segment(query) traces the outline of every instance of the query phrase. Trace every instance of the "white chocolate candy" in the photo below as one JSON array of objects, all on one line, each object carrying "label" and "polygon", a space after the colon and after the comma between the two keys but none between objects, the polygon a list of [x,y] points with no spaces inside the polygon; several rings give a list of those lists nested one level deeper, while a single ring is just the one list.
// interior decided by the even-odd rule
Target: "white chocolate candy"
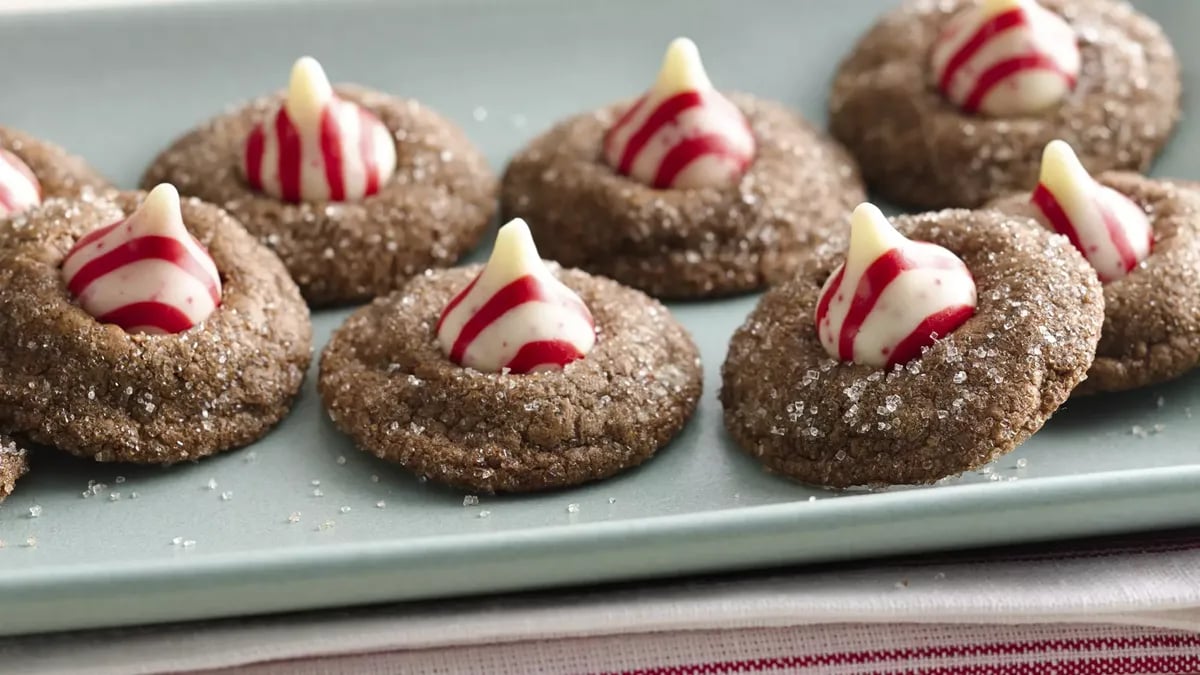
[{"label": "white chocolate candy", "polygon": [[213,260],[183,225],[179,194],[171,184],[160,184],[150,192],[140,207],[126,219],[94,231],[78,240],[62,263],[62,275],[65,283],[82,308],[102,323],[117,324],[129,333],[165,334],[181,332],[207,319],[221,302],[221,280]]},{"label": "white chocolate candy", "polygon": [[37,178],[25,163],[13,153],[0,149],[0,218],[16,214],[41,203],[41,189]]},{"label": "white chocolate candy", "polygon": [[560,369],[570,362],[584,357],[596,343],[594,322],[588,309],[576,294],[555,278],[540,258],[527,225],[523,220],[515,219],[500,229],[489,261],[474,281],[454,297],[442,313],[436,329],[438,341],[444,352],[455,363],[484,372],[526,373]]},{"label": "white chocolate candy", "polygon": [[935,43],[932,55],[932,67],[939,89],[946,98],[966,112],[998,117],[1008,117],[1036,113],[1061,103],[1074,88],[1081,68],[1081,57],[1074,29],[1060,17],[1032,0],[982,0],[952,18]]},{"label": "white chocolate candy", "polygon": [[394,173],[396,166],[396,148],[390,132],[374,114],[358,104],[338,98],[318,61],[304,56],[294,64],[285,103],[255,127],[246,139],[243,166],[247,182],[257,190],[287,202],[352,201],[375,194]]},{"label": "white chocolate candy", "polygon": [[648,92],[623,114],[608,131],[604,140],[604,153],[607,163],[617,172],[658,189],[674,188],[681,189],[736,185],[755,156],[756,142],[745,117],[735,105],[715,89],[704,70],[696,45],[686,38],[678,38],[670,44],[656,82]]},{"label": "white chocolate candy", "polygon": [[1107,283],[1124,277],[1149,255],[1153,244],[1153,230],[1144,210],[1124,195],[1095,181],[1082,165],[1069,145],[1058,139],[1044,149],[1039,183],[1032,196],[1039,220],[1046,227],[1066,236],[1096,270],[1101,281]]},{"label": "white chocolate candy", "polygon": [[906,362],[919,355],[922,348],[947,335],[973,315],[976,304],[976,286],[966,265],[949,250],[931,243],[911,241],[898,232],[874,205],[863,203],[852,214],[850,242],[846,262],[835,270],[822,289],[815,317],[818,338],[828,353],[839,360],[874,366],[889,366]]}]

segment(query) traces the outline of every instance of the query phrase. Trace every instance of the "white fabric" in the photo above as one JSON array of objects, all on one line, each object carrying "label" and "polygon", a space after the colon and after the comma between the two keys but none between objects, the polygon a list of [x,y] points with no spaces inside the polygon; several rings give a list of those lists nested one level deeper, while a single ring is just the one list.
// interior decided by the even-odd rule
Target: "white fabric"
[{"label": "white fabric", "polygon": [[[449,653],[535,656],[549,648],[538,641],[591,639],[604,637],[649,635],[666,647],[698,631],[787,628],[802,636],[801,625],[872,624],[861,629],[883,637],[900,629],[895,624],[1044,624],[1042,635],[1056,635],[1064,622],[1152,627],[1200,632],[1200,531],[1072,549],[1027,549],[989,554],[825,566],[807,571],[748,575],[578,591],[435,602],[247,620],[19,638],[0,642],[0,660],[5,672],[67,672],[88,675],[184,672],[277,661],[323,659],[307,671],[290,662],[288,670],[250,670],[245,672],[428,672],[425,668],[392,666],[411,658],[445,659]],[[374,653],[387,670],[355,669],[365,662],[333,658]],[[513,645],[497,652],[497,644]]]}]

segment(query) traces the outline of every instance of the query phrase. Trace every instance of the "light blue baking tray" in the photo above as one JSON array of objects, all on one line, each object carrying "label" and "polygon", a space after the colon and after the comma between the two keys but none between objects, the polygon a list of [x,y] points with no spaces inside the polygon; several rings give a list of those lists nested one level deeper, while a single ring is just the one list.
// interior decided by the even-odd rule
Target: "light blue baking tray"
[{"label": "light blue baking tray", "polygon": [[[43,455],[0,512],[0,634],[169,621],[568,585],[1200,524],[1200,376],[1140,392],[1071,404],[1028,444],[982,472],[929,488],[839,495],[800,487],[767,474],[733,447],[723,431],[716,393],[727,340],[755,301],[744,299],[673,307],[695,334],[706,362],[706,388],[700,411],[681,438],[643,468],[581,489],[533,496],[489,498],[466,507],[462,494],[429,485],[354,449],[323,416],[311,376],[295,412],[276,432],[251,448],[171,469],[134,469]],[[0,52],[6,65],[0,87],[0,122],[30,130],[82,153],[124,185],[132,187],[144,165],[174,136],[231,103],[283,85],[293,58],[306,52],[318,57],[336,80],[354,80],[425,101],[460,123],[499,167],[527,139],[561,117],[637,92],[651,81],[666,41],[682,33],[698,40],[716,83],[779,99],[822,121],[826,87],[838,59],[888,2],[666,0],[594,2],[555,0],[214,3],[56,15],[0,15]],[[1200,2],[1146,1],[1139,4],[1172,32],[1186,66],[1188,94],[1198,89]],[[1156,169],[1159,174],[1200,178],[1200,121],[1188,119]],[[316,316],[318,350],[346,312]],[[106,484],[84,499],[90,481]]]}]

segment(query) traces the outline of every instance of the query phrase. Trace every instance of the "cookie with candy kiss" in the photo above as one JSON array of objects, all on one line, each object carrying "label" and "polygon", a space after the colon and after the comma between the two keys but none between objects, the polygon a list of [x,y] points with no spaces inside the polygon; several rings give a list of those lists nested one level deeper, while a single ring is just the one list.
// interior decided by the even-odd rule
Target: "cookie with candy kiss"
[{"label": "cookie with candy kiss", "polygon": [[396,147],[391,134],[375,114],[355,102],[342,99],[335,93],[320,64],[312,57],[303,57],[294,64],[286,98],[274,114],[255,125],[245,141],[244,172],[252,187],[276,198],[290,202],[311,201],[352,201],[376,194],[382,184],[390,179],[396,169]]},{"label": "cookie with candy kiss", "polygon": [[850,209],[865,198],[857,167],[836,143],[785,105],[741,93],[718,90],[707,74],[696,44],[680,37],[669,44],[651,87],[631,99],[568,118],[531,141],[509,164],[501,184],[502,217],[526,219],[547,258],[619,281],[660,298],[681,299],[709,298],[753,291],[789,277],[802,254],[842,224]]},{"label": "cookie with candy kiss", "polygon": [[1044,148],[1041,176],[1029,188],[989,203],[988,207],[1004,213],[1033,218],[1041,228],[1061,234],[1085,257],[1104,286],[1105,323],[1094,364],[1076,395],[1135,389],[1171,380],[1192,370],[1200,360],[1200,193],[1190,185],[1123,172],[1089,173],[1066,142],[1056,139]]},{"label": "cookie with candy kiss", "polygon": [[183,221],[178,191],[164,183],[151,191],[139,208],[125,219],[94,231],[77,241],[62,263],[63,282],[82,308],[102,323],[116,324],[128,332],[160,334],[180,333],[206,320],[221,303],[221,279],[214,261],[188,231]]},{"label": "cookie with candy kiss", "polygon": [[845,143],[857,159],[871,190],[894,204],[915,210],[951,207],[976,208],[994,199],[1036,184],[1042,148],[1056,138],[1071,144],[1088,171],[1147,170],[1179,121],[1182,90],[1179,59],[1161,26],[1120,0],[902,0],[864,33],[837,69],[828,103],[832,136]]},{"label": "cookie with candy kiss", "polygon": [[520,374],[561,368],[571,362],[585,357],[596,342],[594,322],[588,309],[577,295],[553,276],[540,257],[526,223],[517,219],[500,228],[490,259],[476,278],[453,298],[442,313],[436,328],[438,339],[444,353],[455,363],[486,372],[505,371]]},{"label": "cookie with candy kiss", "polygon": [[332,84],[315,58],[302,57],[293,64],[287,89],[236,106],[176,139],[148,166],[140,182],[146,190],[160,183],[173,183],[181,193],[223,207],[280,257],[312,307],[362,302],[400,287],[411,276],[429,268],[449,266],[480,243],[496,210],[496,180],[486,158],[456,125],[422,103],[352,84]]},{"label": "cookie with candy kiss", "polygon": [[823,286],[815,317],[819,339],[829,354],[838,359],[867,365],[886,366],[906,363],[935,342],[938,337],[948,335],[974,314],[976,303],[976,287],[970,272],[960,259],[951,252],[935,244],[911,241],[895,230],[878,208],[870,204],[862,204],[852,214],[850,239],[846,260]]},{"label": "cookie with candy kiss", "polygon": [[1074,89],[1081,68],[1081,57],[1075,32],[1066,21],[1034,0],[984,0],[977,5],[967,8],[951,19],[935,43],[931,64],[939,89],[946,98],[966,112],[999,117],[1010,117],[1039,112],[1061,103]]},{"label": "cookie with candy kiss", "polygon": [[318,386],[328,417],[363,450],[397,463],[421,477],[474,493],[545,491],[603,479],[647,461],[677,435],[695,411],[702,389],[702,370],[697,349],[689,334],[660,302],[612,280],[541,259],[526,222],[516,219],[501,228],[487,264],[427,272],[412,279],[403,289],[358,309],[333,333],[321,356]]},{"label": "cookie with candy kiss", "polygon": [[1039,226],[1033,218],[988,211],[947,210],[887,219],[867,203],[854,211],[850,231],[814,250],[793,279],[768,290],[732,338],[722,370],[721,398],[727,430],[741,448],[773,471],[802,482],[831,488],[922,484],[976,469],[1017,447],[1039,429],[1084,378],[1093,361],[1104,318],[1103,287],[1085,259],[1065,239]]},{"label": "cookie with candy kiss", "polygon": [[0,125],[0,218],[13,217],[41,204],[44,200],[59,197],[73,198],[82,195],[92,195],[111,189],[111,184],[82,158],[70,154],[61,147],[21,131]]},{"label": "cookie with candy kiss", "polygon": [[310,362],[312,327],[307,306],[280,260],[250,235],[226,210],[193,198],[183,199],[166,183],[146,193],[113,191],[74,199],[53,198],[13,219],[0,220],[0,427],[19,439],[98,461],[167,464],[194,460],[252,443],[269,432],[290,411]]},{"label": "cookie with candy kiss", "polygon": [[695,42],[680,37],[669,45],[655,84],[609,128],[604,139],[605,158],[615,171],[658,189],[679,189],[728,186],[737,182],[754,158],[755,140],[745,116],[731,101],[715,89],[704,69]]}]

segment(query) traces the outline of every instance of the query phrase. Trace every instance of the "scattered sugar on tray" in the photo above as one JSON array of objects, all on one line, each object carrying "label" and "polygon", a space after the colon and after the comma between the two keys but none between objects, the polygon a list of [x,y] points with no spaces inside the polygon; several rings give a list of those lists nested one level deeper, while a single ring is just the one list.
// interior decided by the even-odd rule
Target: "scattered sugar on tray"
[{"label": "scattered sugar on tray", "polygon": [[337,465],[344,465],[347,463],[347,459],[344,455],[339,455],[336,460]]},{"label": "scattered sugar on tray", "polygon": [[1146,438],[1150,435],[1145,428],[1141,425],[1134,424],[1130,429],[1130,434],[1136,437],[1141,438]]},{"label": "scattered sugar on tray", "polygon": [[312,492],[312,496],[318,498],[323,497],[324,495],[324,491],[319,488],[315,488]]},{"label": "scattered sugar on tray", "polygon": [[121,492],[113,492],[109,494],[109,502],[115,502],[120,500],[121,496]]},{"label": "scattered sugar on tray", "polygon": [[342,505],[344,506],[339,507],[339,512],[344,514],[352,511],[352,507],[351,507],[347,505]]},{"label": "scattered sugar on tray", "polygon": [[22,545],[25,548],[36,548],[38,543],[36,536],[28,536]]},{"label": "scattered sugar on tray", "polygon": [[33,506],[29,507],[29,518],[37,518],[41,516],[43,511],[42,506],[38,505]]},{"label": "scattered sugar on tray", "polygon": [[1165,405],[1165,397],[1159,395],[1156,400],[1156,407],[1162,409]]},{"label": "scattered sugar on tray", "polygon": [[580,509],[580,505],[577,503],[571,503],[567,505],[566,509],[568,513],[578,513]]},{"label": "scattered sugar on tray", "polygon": [[293,512],[288,515],[287,520],[288,524],[295,524],[301,521],[301,512],[297,512]]},{"label": "scattered sugar on tray", "polygon": [[314,479],[309,482],[313,486],[319,486],[321,485],[321,481],[317,479]]},{"label": "scattered sugar on tray", "polygon": [[221,493],[220,497],[222,501],[230,501],[233,497],[233,491],[225,491]]},{"label": "scattered sugar on tray", "polygon": [[135,491],[129,494],[129,498],[135,500],[139,498],[139,493]]},{"label": "scattered sugar on tray", "polygon": [[608,503],[611,504],[615,504],[617,500],[616,499],[615,497],[609,497],[608,499]]},{"label": "scattered sugar on tray", "polygon": [[1016,459],[1016,468],[1021,469],[1027,468],[1028,464],[1028,460],[1024,457]]},{"label": "scattered sugar on tray", "polygon": [[174,546],[179,546],[183,544],[184,538],[180,536],[176,536],[171,539],[171,544]]},{"label": "scattered sugar on tray", "polygon": [[208,490],[215,490],[218,486],[217,482],[214,478],[210,478],[205,485]]},{"label": "scattered sugar on tray", "polygon": [[474,120],[478,122],[483,122],[487,120],[488,116],[488,110],[482,106],[478,106],[474,108],[472,113]]},{"label": "scattered sugar on tray", "polygon": [[370,477],[371,482],[376,483],[380,482],[380,478],[377,474],[372,474]]},{"label": "scattered sugar on tray", "polygon": [[488,510],[482,510],[477,514],[477,518],[483,519],[488,518],[492,513]]},{"label": "scattered sugar on tray", "polygon": [[182,542],[182,547],[186,549],[194,547],[197,543],[196,540],[191,539],[187,539]]},{"label": "scattered sugar on tray", "polygon": [[120,475],[116,476],[114,482],[117,484],[123,484],[126,480],[127,479],[123,476]]},{"label": "scattered sugar on tray", "polygon": [[336,523],[332,520],[326,520],[314,529],[317,531],[326,531],[332,529]]},{"label": "scattered sugar on tray", "polygon": [[257,459],[257,455],[255,451],[249,451],[243,456],[243,461],[247,463],[253,462]]}]

